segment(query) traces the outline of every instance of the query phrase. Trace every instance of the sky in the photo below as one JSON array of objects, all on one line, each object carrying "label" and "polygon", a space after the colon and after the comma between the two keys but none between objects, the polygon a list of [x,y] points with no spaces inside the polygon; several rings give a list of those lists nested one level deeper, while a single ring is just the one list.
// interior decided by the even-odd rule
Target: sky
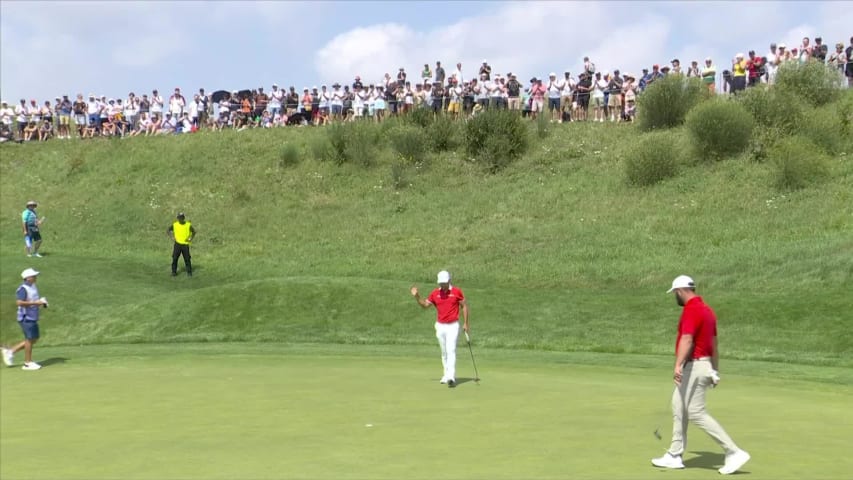
[{"label": "sky", "polygon": [[351,82],[357,74],[367,83],[379,82],[387,71],[393,76],[403,66],[411,79],[418,78],[424,63],[442,62],[449,75],[460,61],[465,79],[486,59],[496,73],[516,73],[522,81],[564,71],[579,72],[585,56],[589,56],[599,69],[639,73],[642,68],[679,58],[685,64],[711,56],[721,72],[735,54],[753,49],[765,55],[771,42],[799,45],[803,36],[822,36],[826,44],[848,43],[853,33],[853,1],[805,2],[774,1],[680,2],[556,2],[460,2],[416,1],[347,2],[108,1],[98,2],[1,0],[0,5],[0,95],[12,104],[25,97],[40,100],[79,93],[123,97],[129,92],[148,93],[154,88],[166,93],[179,86],[185,92],[227,90],[279,86],[301,88]]}]

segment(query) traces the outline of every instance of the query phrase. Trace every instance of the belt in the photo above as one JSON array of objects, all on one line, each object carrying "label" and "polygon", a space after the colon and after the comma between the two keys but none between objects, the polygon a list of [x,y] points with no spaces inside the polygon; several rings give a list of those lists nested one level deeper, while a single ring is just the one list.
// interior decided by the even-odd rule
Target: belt
[{"label": "belt", "polygon": [[705,356],[703,357],[695,358],[687,360],[685,363],[689,363],[695,361],[710,361],[711,357],[707,356]]}]

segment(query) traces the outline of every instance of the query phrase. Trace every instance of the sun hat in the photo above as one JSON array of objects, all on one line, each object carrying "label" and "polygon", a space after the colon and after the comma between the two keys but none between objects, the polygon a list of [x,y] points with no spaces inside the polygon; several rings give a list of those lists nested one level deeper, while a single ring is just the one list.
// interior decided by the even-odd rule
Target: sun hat
[{"label": "sun hat", "polygon": [[38,202],[34,200],[31,200],[27,202],[26,206],[38,206]]},{"label": "sun hat", "polygon": [[27,268],[21,273],[21,277],[24,279],[31,277],[38,276],[40,272],[37,271],[31,268]]},{"label": "sun hat", "polygon": [[437,275],[437,283],[441,284],[442,283],[449,283],[450,281],[450,273],[447,271],[440,271]]},{"label": "sun hat", "polygon": [[685,275],[680,275],[673,280],[671,288],[665,293],[670,293],[676,289],[683,288],[695,288],[695,284],[694,280],[690,277]]}]

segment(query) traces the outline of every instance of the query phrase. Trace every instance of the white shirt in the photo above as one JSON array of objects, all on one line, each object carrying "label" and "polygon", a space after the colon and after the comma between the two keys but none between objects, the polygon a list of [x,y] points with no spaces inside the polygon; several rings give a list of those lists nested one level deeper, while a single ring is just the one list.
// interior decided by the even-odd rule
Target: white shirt
[{"label": "white shirt", "polygon": [[455,76],[457,80],[460,85],[464,82],[463,77],[462,70],[457,68],[452,75]]},{"label": "white shirt", "polygon": [[183,112],[183,108],[187,105],[183,97],[178,95],[173,95],[170,99],[170,112],[174,114],[180,114]]},{"label": "white shirt", "polygon": [[190,102],[189,107],[189,114],[190,118],[193,118],[198,117],[199,106],[197,102],[194,100]]},{"label": "white shirt", "polygon": [[560,98],[562,90],[565,86],[565,82],[561,80],[557,79],[552,82],[549,82],[548,91],[548,98]]},{"label": "white shirt", "polygon": [[95,101],[89,101],[87,104],[87,112],[89,115],[93,115],[99,113],[100,107],[100,106],[99,102]]},{"label": "white shirt", "polygon": [[342,92],[338,90],[339,91],[334,91],[332,92],[331,101],[331,105],[334,106],[342,106],[343,104],[343,94]]},{"label": "white shirt", "polygon": [[274,108],[280,108],[283,96],[283,91],[279,89],[280,90],[273,90],[270,95],[269,107]]},{"label": "white shirt", "polygon": [[10,108],[0,108],[0,122],[5,125],[12,125],[12,119],[14,115],[14,111]]},{"label": "white shirt", "polygon": [[133,116],[137,114],[138,110],[136,103],[133,99],[128,98],[124,106],[124,115],[127,117]]},{"label": "white shirt", "polygon": [[594,83],[594,87],[593,96],[597,98],[604,98],[604,92],[607,88],[608,82],[603,79],[599,79]]},{"label": "white shirt", "polygon": [[150,110],[153,113],[159,113],[163,111],[164,102],[162,96],[157,95],[151,97]]},{"label": "white shirt", "polygon": [[15,107],[16,120],[20,123],[25,123],[27,120],[27,111],[26,107],[19,105]]}]

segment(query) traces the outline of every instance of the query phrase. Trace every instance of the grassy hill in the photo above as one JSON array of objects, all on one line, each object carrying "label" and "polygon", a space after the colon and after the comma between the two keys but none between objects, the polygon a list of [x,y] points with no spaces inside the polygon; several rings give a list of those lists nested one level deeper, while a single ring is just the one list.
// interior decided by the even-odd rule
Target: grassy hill
[{"label": "grassy hill", "polygon": [[[430,157],[427,163],[402,168],[383,145],[371,167],[314,160],[311,146],[324,131],[309,128],[196,134],[177,137],[13,145],[0,147],[0,336],[5,344],[19,337],[12,300],[20,271],[30,265],[42,271],[41,292],[52,300],[43,322],[44,345],[135,342],[236,341],[372,344],[432,344],[433,313],[421,311],[407,293],[411,284],[432,289],[436,271],[447,268],[471,301],[473,334],[481,346],[512,348],[670,355],[679,308],[666,291],[673,277],[686,272],[697,279],[700,292],[718,313],[723,357],[853,367],[853,338],[850,327],[853,285],[853,165],[849,153],[831,158],[830,176],[820,185],[784,194],[773,188],[771,165],[740,157],[701,166],[685,160],[680,175],[649,188],[628,187],[622,165],[641,135],[633,126],[565,124],[540,139],[531,128],[531,149],[524,158],[496,174],[487,174],[460,149]],[[177,211],[185,211],[199,233],[193,249],[195,277],[169,277],[171,243],[164,233]],[[30,197],[41,201],[40,214],[47,216],[42,260],[24,257],[19,214]],[[288,144],[298,147],[299,163],[284,162],[282,148]]]}]

